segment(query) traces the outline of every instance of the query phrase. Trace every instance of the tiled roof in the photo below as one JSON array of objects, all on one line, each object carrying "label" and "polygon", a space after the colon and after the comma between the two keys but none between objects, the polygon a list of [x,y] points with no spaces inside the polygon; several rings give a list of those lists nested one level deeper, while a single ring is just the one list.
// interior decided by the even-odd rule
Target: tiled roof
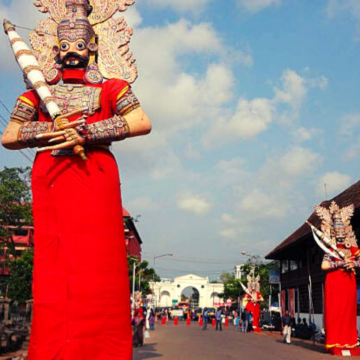
[{"label": "tiled roof", "polygon": [[[347,206],[354,203],[355,209],[355,213],[360,207],[360,180],[332,199],[331,200],[327,200],[321,203],[321,206],[328,208],[333,200],[341,207]],[[275,248],[271,252],[264,257],[267,259],[274,259],[277,253],[309,236],[311,234],[311,230],[309,226],[305,222],[294,232]],[[317,215],[313,212],[307,220],[315,226],[315,227],[320,228],[321,222]]]}]

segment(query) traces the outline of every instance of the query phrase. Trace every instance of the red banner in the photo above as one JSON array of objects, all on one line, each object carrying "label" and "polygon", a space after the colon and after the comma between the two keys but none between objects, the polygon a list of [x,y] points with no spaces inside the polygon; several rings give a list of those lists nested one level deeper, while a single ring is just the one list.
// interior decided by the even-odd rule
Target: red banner
[{"label": "red banner", "polygon": [[294,318],[295,316],[295,289],[289,289],[288,298],[289,304],[288,304],[290,316]]},{"label": "red banner", "polygon": [[281,305],[281,312],[283,316],[285,313],[285,290],[282,290],[281,293],[281,299],[280,303],[281,301],[280,307]]}]

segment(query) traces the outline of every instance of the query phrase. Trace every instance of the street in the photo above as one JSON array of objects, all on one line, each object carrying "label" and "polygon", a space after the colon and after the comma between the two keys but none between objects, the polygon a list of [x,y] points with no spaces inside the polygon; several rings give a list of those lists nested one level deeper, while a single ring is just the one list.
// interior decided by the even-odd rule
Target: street
[{"label": "street", "polygon": [[150,332],[151,339],[146,339],[143,347],[134,349],[133,360],[154,359],[162,358],[172,360],[187,360],[206,359],[208,360],[250,358],[258,360],[267,359],[284,359],[301,360],[305,358],[310,360],[314,359],[329,359],[329,355],[324,352],[324,345],[320,344],[313,345],[312,342],[294,339],[291,345],[287,345],[283,343],[279,333],[268,333],[264,332],[259,334],[249,333],[236,333],[234,328],[231,324],[221,332],[213,329],[210,325],[206,331],[201,330],[197,323],[192,322],[190,328],[183,322],[179,322],[179,326],[175,326],[170,322],[164,326],[158,325],[155,331]]}]

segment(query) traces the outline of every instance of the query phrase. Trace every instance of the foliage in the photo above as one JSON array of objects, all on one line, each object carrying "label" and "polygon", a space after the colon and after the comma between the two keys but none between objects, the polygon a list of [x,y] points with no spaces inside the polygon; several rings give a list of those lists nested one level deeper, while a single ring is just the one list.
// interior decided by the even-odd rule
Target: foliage
[{"label": "foliage", "polygon": [[3,249],[5,243],[10,251],[15,257],[15,248],[12,239],[13,231],[25,224],[30,226],[32,223],[31,197],[30,184],[30,167],[22,168],[9,168],[5,167],[4,170],[0,171],[0,242]]},{"label": "foliage", "polygon": [[[263,262],[259,256],[256,256],[249,259],[247,263],[242,266],[242,276],[240,280],[236,280],[234,274],[224,273],[220,277],[224,284],[224,293],[218,295],[225,299],[229,299],[237,300],[239,295],[244,295],[245,293],[240,284],[240,281],[246,286],[247,284],[247,276],[250,272],[253,264],[256,264],[255,271],[255,276],[260,275],[261,293],[266,302],[270,295],[269,272],[271,270],[275,270],[279,268],[276,262]],[[273,285],[272,290],[272,296],[279,291]],[[267,306],[263,302],[262,307]]]},{"label": "foliage", "polygon": [[[145,260],[140,263],[137,257],[128,256],[128,266],[130,285],[130,291],[132,291],[133,281],[133,267],[135,263],[135,291],[142,291],[143,295],[147,295],[147,294],[151,293],[151,288],[149,282],[152,281],[160,281],[160,277],[156,273],[155,269],[151,268],[148,268],[149,262]],[[138,283],[140,278],[140,284]]]},{"label": "foliage", "polygon": [[1,286],[6,289],[7,297],[13,300],[16,300],[20,305],[25,304],[26,300],[32,299],[32,284],[33,262],[33,249],[31,249],[23,252],[20,258],[14,260],[8,261],[7,265],[10,271],[10,275],[6,277],[1,277]]}]

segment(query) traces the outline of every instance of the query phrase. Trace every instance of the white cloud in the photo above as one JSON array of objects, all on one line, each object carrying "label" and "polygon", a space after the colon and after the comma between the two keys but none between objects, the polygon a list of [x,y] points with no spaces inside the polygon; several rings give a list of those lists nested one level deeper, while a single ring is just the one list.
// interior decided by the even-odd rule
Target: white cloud
[{"label": "white cloud", "polygon": [[282,218],[287,214],[288,205],[276,196],[269,195],[263,192],[259,189],[255,189],[244,197],[239,206],[241,210],[251,214],[257,219],[262,218]]},{"label": "white cloud", "polygon": [[126,206],[131,213],[135,212],[140,213],[144,211],[147,212],[157,210],[159,207],[157,203],[152,199],[148,197],[138,197],[127,201]]},{"label": "white cloud", "polygon": [[177,201],[178,208],[184,211],[192,213],[198,215],[202,215],[206,213],[210,210],[212,206],[204,197],[197,195],[181,195],[183,196],[179,196],[178,203]]},{"label": "white cloud", "polygon": [[[22,26],[30,28],[34,28],[37,24],[37,20],[46,18],[47,16],[39,12],[33,4],[33,1],[13,0],[7,5],[0,3],[0,19],[6,18],[9,19],[12,23],[21,25]],[[0,66],[3,71],[19,72],[20,71],[18,67],[12,50],[7,37],[2,30],[0,37],[1,37]],[[28,38],[29,31],[18,28],[17,31],[21,37],[22,36],[26,43],[30,46]]]},{"label": "white cloud", "polygon": [[340,135],[347,137],[350,137],[354,135],[354,131],[358,129],[360,125],[360,115],[359,113],[355,113],[353,114],[348,114],[342,117],[340,121],[340,132],[339,130]]},{"label": "white cloud", "polygon": [[285,174],[291,177],[297,177],[307,173],[313,172],[315,168],[319,165],[321,159],[320,155],[308,149],[298,146],[293,148],[288,152],[281,157],[279,163]]},{"label": "white cloud", "polygon": [[165,8],[169,8],[175,11],[182,13],[197,13],[203,11],[206,6],[211,0],[196,0],[196,2],[193,1],[195,0],[147,0],[148,5],[152,7]]},{"label": "white cloud", "polygon": [[319,178],[317,182],[316,192],[320,197],[325,195],[325,185],[326,187],[327,197],[330,198],[334,196],[338,193],[344,191],[351,183],[351,177],[345,174],[343,174],[333,171],[335,172],[329,172],[323,175]]},{"label": "white cloud", "polygon": [[336,16],[341,12],[348,12],[353,16],[358,19],[360,19],[360,4],[358,0],[329,0],[327,5],[327,9],[326,10],[329,17],[332,18]]},{"label": "white cloud", "polygon": [[[226,118],[220,116],[215,120],[207,133],[203,136],[203,143],[206,147],[210,147],[214,144],[219,146],[220,144],[241,139],[251,140],[268,129],[271,124],[276,120],[281,123],[290,124],[299,117],[302,105],[310,88],[318,88],[322,90],[326,88],[327,81],[325,77],[313,78],[308,79],[301,76],[293,70],[287,69],[282,74],[280,80],[281,87],[274,87],[274,97],[269,99],[265,98],[257,98],[250,100],[242,98],[238,101],[236,109],[231,116]],[[221,133],[221,138],[218,137]]]},{"label": "white cloud", "polygon": [[228,228],[220,231],[219,230],[219,234],[223,239],[227,239],[234,240],[238,239],[239,235],[236,229]]},{"label": "white cloud", "polygon": [[[130,6],[124,13],[120,13],[122,17],[123,16],[124,16],[128,25],[134,28],[138,26],[142,23],[142,19],[141,15],[135,6]],[[117,16],[119,14],[118,12]]]},{"label": "white cloud", "polygon": [[321,129],[315,128],[307,128],[302,127],[295,129],[292,133],[292,135],[294,139],[297,143],[302,143],[308,141],[312,139],[321,132]]},{"label": "white cloud", "polygon": [[237,223],[237,221],[232,215],[227,213],[223,213],[221,216],[221,220],[226,224],[231,225],[233,225]]},{"label": "white cloud", "polygon": [[360,138],[357,138],[357,140],[353,141],[352,144],[346,152],[345,154],[345,158],[348,160],[352,160],[357,159],[360,153]]},{"label": "white cloud", "polygon": [[238,5],[247,10],[251,12],[257,12],[263,10],[268,7],[281,5],[282,1],[280,0],[235,0]]}]

